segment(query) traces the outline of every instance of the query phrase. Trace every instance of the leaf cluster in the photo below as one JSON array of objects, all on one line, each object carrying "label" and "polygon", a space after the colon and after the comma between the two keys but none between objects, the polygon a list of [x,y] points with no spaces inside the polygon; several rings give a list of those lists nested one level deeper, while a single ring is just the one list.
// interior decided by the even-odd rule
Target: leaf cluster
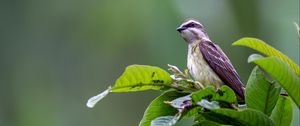
[{"label": "leaf cluster", "polygon": [[169,65],[170,74],[166,71],[158,67],[143,65],[134,65],[128,66],[120,77],[116,81],[114,85],[98,95],[93,97],[88,101],[87,106],[92,107],[100,100],[111,92],[121,92],[140,91],[152,89],[161,91],[163,93],[152,101],[146,110],[143,117],[140,122],[139,126],[170,126],[183,119],[188,118],[193,118],[194,122],[194,126],[208,126],[229,125],[268,126],[285,126],[290,125],[292,117],[292,101],[300,108],[300,78],[300,69],[298,65],[282,53],[259,39],[251,38],[243,38],[233,43],[234,46],[245,46],[256,50],[265,55],[265,56],[254,54],[248,57],[248,62],[256,64],[247,82],[245,94],[245,101],[243,105],[238,100],[233,90],[224,85],[219,90],[212,87],[206,87],[191,78],[187,71],[182,72],[175,66]]}]

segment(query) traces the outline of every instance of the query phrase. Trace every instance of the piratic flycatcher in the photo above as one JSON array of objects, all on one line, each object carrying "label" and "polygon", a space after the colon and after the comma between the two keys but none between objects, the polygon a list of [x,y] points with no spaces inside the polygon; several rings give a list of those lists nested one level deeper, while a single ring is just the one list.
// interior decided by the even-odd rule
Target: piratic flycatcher
[{"label": "piratic flycatcher", "polygon": [[242,99],[244,99],[244,91],[243,84],[238,74],[228,58],[219,46],[212,42],[209,38],[202,24],[197,21],[191,19],[182,23],[177,29],[177,30],[188,44],[188,48],[187,65],[189,71],[192,77],[197,81],[204,85],[213,85],[218,88],[223,84],[227,85]]}]

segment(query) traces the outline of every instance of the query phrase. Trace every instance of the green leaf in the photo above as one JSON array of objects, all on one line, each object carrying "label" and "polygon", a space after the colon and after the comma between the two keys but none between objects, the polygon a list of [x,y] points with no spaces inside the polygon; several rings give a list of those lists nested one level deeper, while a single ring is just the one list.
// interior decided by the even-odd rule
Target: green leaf
[{"label": "green leaf", "polygon": [[212,100],[216,101],[220,101],[230,103],[235,103],[237,102],[237,98],[233,90],[229,87],[225,85],[223,85],[216,93],[215,97],[212,98]]},{"label": "green leaf", "polygon": [[226,116],[212,112],[202,112],[201,114],[197,115],[195,120],[198,121],[208,120],[211,121],[219,123],[220,124],[227,125],[231,124],[229,125],[234,125],[239,126],[243,125],[243,123],[236,119]]},{"label": "green leaf", "polygon": [[195,117],[193,116],[198,115],[198,112],[202,110],[202,107],[198,106],[193,107],[189,108],[188,107],[187,111],[184,111],[181,117],[182,118],[186,118]]},{"label": "green leaf", "polygon": [[285,96],[280,96],[274,109],[270,117],[274,122],[276,125],[277,126],[289,126],[291,124],[293,113],[293,108],[292,103],[290,99],[291,98],[289,98]]},{"label": "green leaf", "polygon": [[235,103],[237,102],[235,93],[234,92],[234,91],[227,86],[225,85],[223,85],[218,92],[212,87],[208,87],[202,90],[200,90],[196,92],[192,93],[192,97],[193,103],[196,103],[204,99],[211,101],[219,101],[229,103]]},{"label": "green leaf", "polygon": [[111,92],[120,92],[139,91],[151,89],[159,90],[162,89],[169,88],[170,84],[172,83],[172,79],[171,79],[169,74],[164,70],[158,67],[153,66],[139,65],[132,65],[127,67],[121,76],[116,80],[115,84],[112,88],[110,87],[106,90],[99,94],[90,98],[88,101],[86,105],[91,108],[93,108],[97,102],[98,102],[106,96]]},{"label": "green leaf", "polygon": [[254,38],[242,38],[232,44],[232,45],[237,46],[245,46],[251,48],[260,52],[268,56],[272,56],[277,57],[285,62],[291,67],[293,71],[297,73],[298,76],[300,76],[300,68],[295,62],[278,50],[269,45],[261,40]]},{"label": "green leaf", "polygon": [[[209,117],[212,121],[215,121],[222,124],[237,125],[257,126],[275,126],[274,122],[270,119],[269,120],[268,116],[261,112],[253,109],[246,109],[241,111],[237,111],[232,109],[213,109],[212,111],[208,113]],[[208,116],[205,114],[203,115],[207,118]]]},{"label": "green leaf", "polygon": [[252,58],[252,62],[256,64],[265,71],[275,80],[286,90],[290,97],[291,97],[298,107],[299,109],[300,107],[300,93],[299,95],[300,89],[300,80],[299,76],[296,75],[286,63],[276,57],[268,57],[264,58],[256,58],[258,59]]},{"label": "green leaf", "polygon": [[112,92],[120,92],[139,91],[146,90],[150,89],[159,90],[171,84],[172,83],[172,79],[171,79],[169,74],[164,70],[158,67],[153,66],[139,65],[132,65],[127,67],[122,75],[116,80],[115,84],[112,88]]},{"label": "green leaf", "polygon": [[186,95],[188,95],[184,93],[180,93],[176,91],[168,91],[159,96],[152,101],[146,110],[142,119],[140,122],[139,126],[149,126],[151,125],[151,121],[159,117],[166,116],[173,116],[178,112],[177,109],[174,108],[169,105],[164,103],[166,101],[171,101],[179,97],[181,97]]},{"label": "green leaf", "polygon": [[278,97],[280,93],[280,88],[275,88],[275,84],[268,81],[263,72],[256,66],[253,70],[248,80],[246,87],[246,92],[245,100],[248,108],[252,108],[260,111],[268,115],[270,115],[272,111],[276,104]]},{"label": "green leaf", "polygon": [[203,120],[201,121],[200,121],[197,123],[192,126],[224,126],[220,124],[219,123],[207,120]]},{"label": "green leaf", "polygon": [[[201,114],[197,114],[194,119],[195,124],[192,126],[233,126],[231,125],[226,125],[216,122],[218,121],[213,121],[208,119]],[[214,118],[219,118],[221,120],[225,119],[222,117],[216,117]]]}]

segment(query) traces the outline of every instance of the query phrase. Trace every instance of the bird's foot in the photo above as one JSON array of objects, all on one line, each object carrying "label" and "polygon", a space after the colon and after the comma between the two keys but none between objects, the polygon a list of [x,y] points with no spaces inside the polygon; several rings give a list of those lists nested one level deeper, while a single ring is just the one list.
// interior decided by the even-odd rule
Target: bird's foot
[{"label": "bird's foot", "polygon": [[221,91],[221,86],[222,85],[218,84],[216,86],[216,93],[217,93],[222,96],[223,94],[222,89]]},{"label": "bird's foot", "polygon": [[217,88],[216,91],[216,93],[220,94],[221,96],[223,92],[222,91],[220,88]]},{"label": "bird's foot", "polygon": [[195,87],[198,89],[204,89],[205,87],[203,84],[197,81],[194,81]]}]

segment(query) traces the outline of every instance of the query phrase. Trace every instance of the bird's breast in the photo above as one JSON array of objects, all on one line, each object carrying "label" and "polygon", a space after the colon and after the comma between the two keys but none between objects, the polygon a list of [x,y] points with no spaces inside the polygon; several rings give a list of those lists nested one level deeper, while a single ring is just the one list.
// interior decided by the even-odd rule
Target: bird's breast
[{"label": "bird's breast", "polygon": [[187,66],[192,77],[197,81],[207,86],[207,85],[211,85],[211,84],[215,86],[217,85],[219,86],[223,84],[223,83],[216,73],[215,73],[207,63],[203,57],[202,53],[200,51],[199,46],[195,46],[197,45],[189,47],[188,51],[187,62]]}]

